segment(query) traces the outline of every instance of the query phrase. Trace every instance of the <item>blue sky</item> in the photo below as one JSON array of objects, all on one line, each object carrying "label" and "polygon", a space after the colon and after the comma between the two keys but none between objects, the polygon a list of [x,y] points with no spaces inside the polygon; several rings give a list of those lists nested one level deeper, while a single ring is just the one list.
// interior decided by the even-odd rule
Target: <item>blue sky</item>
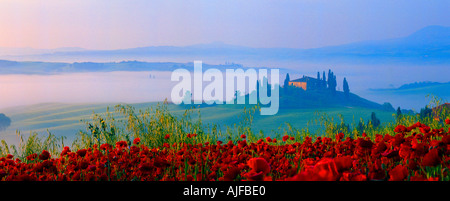
[{"label": "blue sky", "polygon": [[115,49],[148,46],[171,45],[180,46],[220,41],[229,44],[253,47],[271,47],[310,48],[342,44],[364,40],[373,40],[402,37],[429,25],[450,26],[450,3],[446,0],[369,0],[365,1],[357,0],[300,0],[296,1],[286,0],[199,0],[195,1],[191,0],[149,0],[44,0],[40,1],[18,0],[2,0],[0,4],[0,47],[23,47],[42,48],[79,47],[91,49]]}]

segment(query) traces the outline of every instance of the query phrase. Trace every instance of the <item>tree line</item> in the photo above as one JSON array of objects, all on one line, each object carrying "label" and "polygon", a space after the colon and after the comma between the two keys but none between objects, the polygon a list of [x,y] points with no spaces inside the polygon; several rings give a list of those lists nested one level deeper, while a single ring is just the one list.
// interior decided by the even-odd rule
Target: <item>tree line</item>
[{"label": "tree line", "polygon": [[[327,85],[323,87],[333,93],[337,92],[336,91],[337,83],[336,75],[329,69],[327,78],[324,70],[322,78],[320,78],[320,72],[317,72],[317,80],[320,81],[322,81]],[[349,96],[350,92],[350,88],[347,80],[344,76],[343,83],[343,91],[346,96]],[[287,89],[289,85],[290,79],[289,73],[287,73],[284,82],[284,88]]]}]

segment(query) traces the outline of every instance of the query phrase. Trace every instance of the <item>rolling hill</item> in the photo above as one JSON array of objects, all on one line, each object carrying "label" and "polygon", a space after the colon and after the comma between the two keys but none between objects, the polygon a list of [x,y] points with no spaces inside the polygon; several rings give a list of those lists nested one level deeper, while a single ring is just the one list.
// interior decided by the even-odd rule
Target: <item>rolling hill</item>
[{"label": "rolling hill", "polygon": [[[4,139],[9,143],[17,143],[16,130],[20,131],[25,137],[29,136],[30,132],[36,132],[43,136],[47,136],[47,129],[53,134],[57,136],[67,136],[66,144],[74,140],[77,133],[81,130],[86,131],[86,126],[81,120],[91,120],[93,112],[104,116],[108,106],[112,112],[114,107],[117,103],[89,104],[73,104],[49,103],[36,105],[24,106],[3,109],[1,112],[10,117],[12,122],[10,127],[5,131],[0,131],[0,139]],[[280,129],[286,128],[286,123],[290,123],[295,128],[299,129],[308,127],[309,131],[318,127],[313,123],[317,112],[328,113],[326,114],[336,119],[340,113],[344,118],[347,123],[358,122],[361,117],[366,121],[369,119],[372,112],[376,112],[378,118],[383,122],[389,121],[393,120],[392,113],[387,111],[369,108],[355,107],[322,107],[320,108],[295,108],[289,109],[281,108],[279,112],[273,116],[262,116],[257,112],[254,116],[252,128],[256,133],[261,130],[267,135],[272,135]],[[225,130],[227,126],[232,126],[241,122],[240,115],[244,112],[244,107],[249,108],[249,105],[220,105],[212,107],[200,107],[201,117],[203,124],[219,124],[221,129]],[[169,104],[168,108],[175,116],[180,116],[184,114],[186,107],[177,105]],[[146,103],[130,104],[138,110],[157,106],[156,102]],[[195,111],[193,119],[197,119]]]}]

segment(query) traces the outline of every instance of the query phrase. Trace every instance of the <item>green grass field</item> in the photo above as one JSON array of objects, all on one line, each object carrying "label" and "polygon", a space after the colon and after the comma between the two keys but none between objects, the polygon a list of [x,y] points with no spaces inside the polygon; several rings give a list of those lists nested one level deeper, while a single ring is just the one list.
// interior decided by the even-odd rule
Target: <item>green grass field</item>
[{"label": "green grass field", "polygon": [[[32,132],[36,132],[40,135],[47,136],[47,130],[57,137],[62,136],[66,136],[68,142],[74,140],[76,135],[81,130],[86,132],[86,125],[82,120],[91,121],[94,112],[102,116],[106,115],[107,107],[109,107],[109,111],[114,111],[114,106],[118,103],[88,104],[75,104],[48,103],[36,105],[17,107],[3,109],[1,112],[10,117],[12,122],[10,127],[6,130],[0,132],[0,138],[5,140],[12,145],[18,142],[16,130],[21,132],[26,138]],[[310,130],[318,128],[318,123],[314,121],[319,116],[318,113],[324,113],[331,117],[336,121],[341,121],[337,118],[341,114],[347,124],[357,124],[362,117],[366,123],[370,116],[374,111],[382,123],[394,120],[391,112],[372,109],[362,108],[342,107],[338,108],[293,109],[285,110],[287,109],[280,110],[275,116],[261,116],[258,111],[253,115],[253,119],[251,127],[255,133],[262,131],[265,135],[270,136],[274,133],[287,128],[287,122],[293,127],[299,129],[306,128]],[[202,123],[206,125],[213,123],[219,125],[221,130],[225,131],[227,126],[233,127],[233,125],[240,123],[243,117],[244,105],[221,105],[212,107],[203,107],[199,109],[201,117]],[[167,105],[172,115],[179,116],[183,115],[188,107],[173,105]],[[156,107],[157,102],[148,103],[130,104],[137,110],[141,109],[144,110],[150,107]],[[198,110],[194,110],[191,118],[195,121],[198,117]]]}]

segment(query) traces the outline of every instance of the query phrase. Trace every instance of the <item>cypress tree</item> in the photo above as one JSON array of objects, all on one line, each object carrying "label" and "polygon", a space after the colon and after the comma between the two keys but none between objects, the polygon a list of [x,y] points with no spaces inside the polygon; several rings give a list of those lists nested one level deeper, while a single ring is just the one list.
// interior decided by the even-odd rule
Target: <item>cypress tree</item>
[{"label": "cypress tree", "polygon": [[332,93],[333,91],[333,93],[337,91],[336,90],[337,82],[336,77],[333,73],[333,81],[332,79],[333,83]]},{"label": "cypress tree", "polygon": [[401,109],[399,106],[397,109],[397,115],[398,117],[402,115]]},{"label": "cypress tree", "polygon": [[376,116],[375,112],[372,112],[371,116],[371,120],[369,120],[372,124],[374,128],[376,128],[380,125],[380,121]]},{"label": "cypress tree", "polygon": [[[289,73],[288,74],[287,72],[286,77],[284,81],[284,84],[283,89],[284,87],[284,91],[287,95],[288,91],[290,78]],[[259,93],[258,96],[259,98]]]},{"label": "cypress tree", "polygon": [[343,85],[343,90],[345,95],[348,96],[349,96],[349,92],[350,92],[348,83],[345,77],[344,76]]},{"label": "cypress tree", "polygon": [[288,72],[286,75],[286,77],[284,81],[284,87],[288,86],[289,85],[290,77]]},{"label": "cypress tree", "polygon": [[332,78],[331,70],[329,69],[327,78],[329,79],[327,79],[328,89],[330,89],[331,92],[332,84],[332,80],[331,82]]},{"label": "cypress tree", "polygon": [[336,92],[336,88],[337,84],[336,81],[336,77],[332,71],[330,70],[329,69],[328,75],[328,79],[327,84],[328,82],[328,88],[332,93]]}]

